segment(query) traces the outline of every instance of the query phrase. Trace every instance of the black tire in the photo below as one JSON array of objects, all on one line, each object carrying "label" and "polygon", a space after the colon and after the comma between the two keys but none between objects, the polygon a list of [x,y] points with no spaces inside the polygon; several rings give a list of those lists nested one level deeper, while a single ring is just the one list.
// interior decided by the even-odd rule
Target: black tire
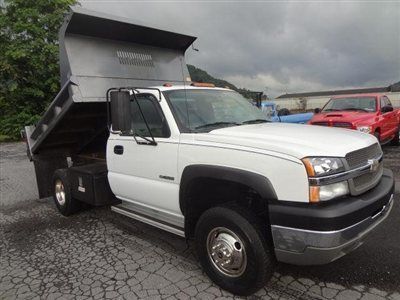
[{"label": "black tire", "polygon": [[400,144],[399,136],[400,132],[400,126],[395,134],[394,138],[391,141],[391,145],[395,146],[399,146]]},{"label": "black tire", "polygon": [[278,116],[285,116],[290,115],[290,111],[286,108],[283,108],[278,111]]},{"label": "black tire", "polygon": [[[232,207],[217,207],[206,210],[201,216],[196,226],[195,232],[196,244],[196,248],[200,263],[210,279],[222,288],[234,294],[246,296],[255,292],[264,286],[273,275],[275,264],[275,259],[270,248],[267,243],[266,235],[261,232],[258,218],[250,212],[242,208]],[[221,236],[221,233],[211,234],[214,230],[223,230],[226,229],[238,237],[240,242],[237,247],[236,241],[233,245],[238,249],[243,249],[246,257],[246,264],[242,264],[242,268],[238,268],[241,273],[234,276],[230,276],[221,271],[213,261],[211,253],[214,243],[210,243],[210,236]],[[219,250],[214,251],[215,257],[221,261],[227,257],[221,258],[225,249]],[[212,248],[209,252],[208,248]]]},{"label": "black tire", "polygon": [[[68,216],[80,210],[81,207],[80,202],[72,197],[70,184],[68,180],[67,171],[66,169],[59,169],[55,171],[53,178],[53,198],[56,206],[60,213],[65,216]],[[64,192],[64,201],[58,199],[56,191],[59,184],[61,184]]]}]

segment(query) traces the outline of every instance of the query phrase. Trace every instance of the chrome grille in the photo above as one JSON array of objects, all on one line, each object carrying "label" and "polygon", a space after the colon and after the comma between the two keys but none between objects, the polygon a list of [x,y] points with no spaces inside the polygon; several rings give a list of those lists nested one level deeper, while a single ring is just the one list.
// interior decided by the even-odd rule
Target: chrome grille
[{"label": "chrome grille", "polygon": [[365,191],[374,186],[380,179],[382,175],[383,171],[383,165],[381,162],[378,168],[375,172],[373,172],[367,173],[354,178],[353,179],[354,189],[356,193],[364,192]]},{"label": "chrome grille", "polygon": [[[367,173],[361,175],[349,180],[349,185],[350,191],[352,195],[358,195],[374,187],[379,181],[382,175],[383,171],[383,165],[382,160],[376,169],[372,170]],[[369,164],[368,160],[380,158],[382,154],[381,146],[377,143],[365,148],[364,148],[351,152],[346,155],[346,159],[349,170],[354,169],[360,167],[366,166]]]},{"label": "chrome grille", "polygon": [[351,152],[346,155],[346,159],[350,169],[356,168],[367,164],[369,159],[371,159],[379,157],[382,153],[381,146],[377,143],[365,148],[364,148]]}]

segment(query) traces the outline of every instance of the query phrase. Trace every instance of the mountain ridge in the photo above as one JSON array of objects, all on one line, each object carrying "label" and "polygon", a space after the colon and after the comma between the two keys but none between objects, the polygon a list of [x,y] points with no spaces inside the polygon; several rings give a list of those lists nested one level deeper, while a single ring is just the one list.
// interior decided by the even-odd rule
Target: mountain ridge
[{"label": "mountain ridge", "polygon": [[192,81],[196,82],[213,83],[215,86],[224,88],[228,88],[232,90],[236,91],[243,95],[246,98],[256,100],[257,95],[259,92],[249,90],[245,88],[239,88],[237,87],[233,84],[225,80],[217,78],[214,77],[205,71],[193,65],[187,64],[188,68]]}]

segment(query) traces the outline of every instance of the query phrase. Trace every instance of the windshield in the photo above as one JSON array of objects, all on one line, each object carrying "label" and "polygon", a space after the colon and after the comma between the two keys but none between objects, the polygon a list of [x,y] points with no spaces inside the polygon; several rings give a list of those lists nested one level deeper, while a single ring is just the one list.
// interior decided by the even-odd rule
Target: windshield
[{"label": "windshield", "polygon": [[163,92],[169,100],[172,106],[176,116],[181,126],[190,131],[195,132],[207,132],[217,128],[223,127],[266,122],[266,117],[264,113],[239,94],[233,91],[217,90],[199,90],[187,89],[185,90],[176,90]]},{"label": "windshield", "polygon": [[349,97],[347,98],[339,98],[331,99],[325,106],[322,111],[325,112],[333,111],[354,110],[369,112],[376,112],[376,97]]}]

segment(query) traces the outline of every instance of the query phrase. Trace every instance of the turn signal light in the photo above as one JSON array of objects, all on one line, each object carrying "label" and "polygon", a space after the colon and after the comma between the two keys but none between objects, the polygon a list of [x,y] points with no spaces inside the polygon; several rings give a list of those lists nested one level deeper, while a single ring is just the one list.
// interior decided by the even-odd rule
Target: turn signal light
[{"label": "turn signal light", "polygon": [[308,176],[311,177],[315,176],[315,173],[314,168],[311,162],[308,158],[303,158],[302,161],[305,166]]},{"label": "turn signal light", "polygon": [[190,86],[201,87],[215,87],[215,85],[211,83],[207,83],[194,82],[190,84],[192,85]]},{"label": "turn signal light", "polygon": [[312,203],[318,203],[320,200],[320,187],[318,186],[310,186],[309,189],[309,202]]}]

